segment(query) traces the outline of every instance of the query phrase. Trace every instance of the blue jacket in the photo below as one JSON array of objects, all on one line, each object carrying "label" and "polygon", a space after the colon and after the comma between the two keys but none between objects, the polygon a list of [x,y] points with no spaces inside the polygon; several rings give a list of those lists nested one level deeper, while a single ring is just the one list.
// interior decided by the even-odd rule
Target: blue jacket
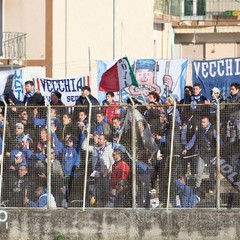
[{"label": "blue jacket", "polygon": [[65,176],[76,176],[76,173],[74,173],[73,168],[76,167],[80,168],[80,156],[79,151],[77,151],[76,147],[69,147],[63,144],[57,137],[55,133],[52,133],[52,136],[54,140],[55,146],[54,150],[57,157],[61,152],[62,154],[62,169]]},{"label": "blue jacket", "polygon": [[62,162],[62,169],[64,173],[64,176],[76,176],[76,175],[73,170],[75,166],[76,167],[79,168],[80,166],[80,156],[77,152],[77,151],[75,147],[69,147],[65,146],[63,149]]},{"label": "blue jacket", "polygon": [[181,208],[190,208],[194,207],[194,206],[198,201],[198,200],[191,187],[187,185],[182,184],[182,183],[177,180],[176,181],[177,191],[179,195],[181,203]]},{"label": "blue jacket", "polygon": [[[41,193],[37,202],[30,201],[26,204],[28,204],[28,206],[33,207],[46,208],[48,203],[47,194],[48,190],[47,192],[47,189],[44,189]],[[52,194],[51,195],[51,207],[56,207],[56,203],[54,198]]]},{"label": "blue jacket", "polygon": [[102,134],[107,134],[105,132],[104,125],[107,125],[108,124],[107,119],[105,116],[101,123],[96,123],[96,130],[97,134],[101,135]]}]

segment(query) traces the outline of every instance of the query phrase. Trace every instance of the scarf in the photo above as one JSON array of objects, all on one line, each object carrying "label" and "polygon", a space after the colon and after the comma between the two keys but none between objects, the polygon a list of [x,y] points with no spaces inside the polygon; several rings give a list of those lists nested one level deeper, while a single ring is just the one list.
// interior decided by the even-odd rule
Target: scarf
[{"label": "scarf", "polygon": [[26,100],[26,105],[27,103],[32,96],[36,93],[36,90],[34,89],[30,92],[26,92],[25,94]]}]

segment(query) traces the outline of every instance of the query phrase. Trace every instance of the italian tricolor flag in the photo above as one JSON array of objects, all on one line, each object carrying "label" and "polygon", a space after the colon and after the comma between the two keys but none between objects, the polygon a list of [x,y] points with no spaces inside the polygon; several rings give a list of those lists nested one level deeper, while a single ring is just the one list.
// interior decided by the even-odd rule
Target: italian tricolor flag
[{"label": "italian tricolor flag", "polygon": [[110,68],[105,72],[103,74],[100,82],[99,89],[100,91],[109,92],[117,92],[131,85],[138,86],[138,84],[134,74],[127,57],[123,57],[125,58],[120,59]]}]

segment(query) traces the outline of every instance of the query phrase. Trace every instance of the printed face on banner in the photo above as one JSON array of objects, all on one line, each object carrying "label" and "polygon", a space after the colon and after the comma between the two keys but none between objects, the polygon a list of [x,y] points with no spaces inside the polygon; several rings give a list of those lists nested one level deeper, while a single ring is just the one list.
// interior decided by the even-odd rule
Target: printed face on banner
[{"label": "printed face on banner", "polygon": [[[122,102],[126,102],[130,95],[142,103],[150,102],[148,96],[150,92],[154,91],[159,94],[161,99],[160,102],[164,102],[166,97],[169,92],[172,92],[173,96],[178,100],[183,99],[184,91],[184,87],[186,84],[186,77],[188,61],[186,60],[169,60],[147,59],[138,59],[134,60],[130,60],[130,62],[138,83],[138,86],[132,86],[125,88],[122,92]],[[98,62],[98,84],[100,83],[102,74],[108,69],[115,64],[115,61],[106,61],[102,60]],[[105,93],[100,91],[99,92],[98,99],[101,103],[105,98]],[[119,97],[119,92],[114,95]],[[115,100],[119,100],[119,99],[115,97]]]},{"label": "printed face on banner", "polygon": [[156,77],[157,79],[157,74],[155,77],[156,67],[157,67],[156,62],[154,59],[144,59],[142,60],[137,60],[136,63],[136,67],[135,74],[139,87],[133,86],[132,85],[129,89],[130,93],[134,96],[142,96],[147,97],[149,93],[149,92],[156,91],[159,95],[161,91],[159,86],[154,83],[158,80],[154,78]]}]

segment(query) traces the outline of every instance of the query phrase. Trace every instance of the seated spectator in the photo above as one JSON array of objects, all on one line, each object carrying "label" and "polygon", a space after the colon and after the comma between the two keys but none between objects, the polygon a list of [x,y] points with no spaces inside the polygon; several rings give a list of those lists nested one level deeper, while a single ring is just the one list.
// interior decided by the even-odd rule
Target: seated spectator
[{"label": "seated spectator", "polygon": [[[47,191],[48,193],[47,189],[42,186],[38,186],[35,191],[35,195],[36,201],[30,201],[28,197],[25,197],[24,202],[25,206],[34,207],[43,208],[47,208],[48,204]],[[50,195],[51,199],[50,200],[50,207],[52,208],[56,208],[56,202],[54,197],[51,193]]]},{"label": "seated spectator", "polygon": [[176,202],[176,207],[187,208],[191,208],[195,206],[196,204],[200,202],[200,198],[195,194],[194,193],[191,187],[187,185],[187,180],[185,176],[181,176],[178,180],[175,181],[177,189]]},{"label": "seated spectator", "polygon": [[108,123],[112,124],[112,118],[116,116],[119,117],[120,117],[120,107],[119,107],[114,99],[114,92],[107,92],[106,95],[106,99],[103,101],[102,106],[103,104],[101,111],[103,112],[107,119]]}]

